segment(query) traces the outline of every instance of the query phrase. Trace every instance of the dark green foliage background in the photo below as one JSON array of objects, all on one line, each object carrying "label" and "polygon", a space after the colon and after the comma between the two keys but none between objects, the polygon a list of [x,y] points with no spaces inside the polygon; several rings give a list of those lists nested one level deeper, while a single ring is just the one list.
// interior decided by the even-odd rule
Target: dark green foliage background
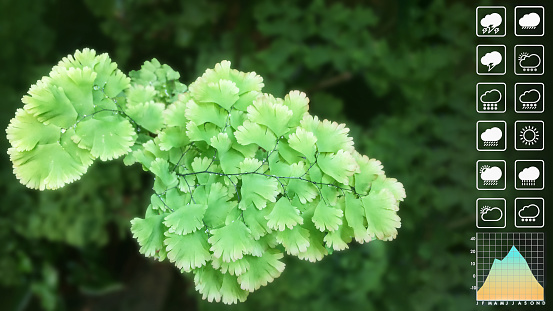
[{"label": "dark green foliage background", "polygon": [[[36,1],[0,0],[0,91],[2,95],[1,128],[5,128],[28,88],[64,56],[87,46],[109,54],[125,73],[138,68],[142,62],[155,57],[181,73],[181,82],[189,84],[207,68],[226,58],[240,71],[255,71],[265,78],[265,91],[280,96],[293,89],[305,91],[311,100],[311,112],[319,117],[348,123],[358,151],[383,162],[387,175],[404,182],[408,199],[399,207],[402,224],[398,238],[391,242],[372,242],[364,245],[352,244],[348,251],[336,253],[315,264],[288,257],[284,275],[250,296],[246,303],[233,306],[206,303],[193,289],[193,282],[168,263],[155,263],[142,257],[129,233],[129,220],[144,213],[151,194],[152,178],[138,167],[124,167],[120,161],[95,164],[81,180],[58,191],[37,192],[25,188],[15,179],[7,154],[1,153],[0,190],[0,301],[6,310],[336,310],[470,310],[474,300],[469,236],[474,234],[474,116],[474,5],[461,1],[317,1],[261,1],[95,0],[52,0]],[[7,141],[3,137],[0,150],[7,150]]]}]

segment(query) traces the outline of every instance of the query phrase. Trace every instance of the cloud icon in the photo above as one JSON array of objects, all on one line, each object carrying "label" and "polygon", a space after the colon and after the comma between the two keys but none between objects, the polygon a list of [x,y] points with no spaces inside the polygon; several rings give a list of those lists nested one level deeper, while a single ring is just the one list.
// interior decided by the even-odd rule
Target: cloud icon
[{"label": "cloud icon", "polygon": [[495,166],[491,167],[487,166],[483,166],[480,171],[480,178],[484,181],[495,181],[499,180],[502,176],[502,171],[499,167]]},{"label": "cloud icon", "polygon": [[536,70],[534,69],[541,65],[541,59],[539,55],[535,54],[531,54],[524,52],[520,54],[518,58],[519,62],[519,66],[525,70]]},{"label": "cloud icon", "polygon": [[535,185],[535,181],[539,178],[540,174],[540,172],[538,168],[534,166],[530,166],[532,167],[524,168],[520,173],[519,171],[518,177],[522,182],[523,186],[534,185]]},{"label": "cloud icon", "polygon": [[500,14],[496,13],[490,13],[492,14],[488,14],[483,18],[481,19],[480,23],[483,28],[484,26],[483,33],[487,33],[487,32],[491,33],[493,31],[496,33],[500,30],[496,28],[502,23],[502,18]]},{"label": "cloud icon", "polygon": [[497,221],[501,220],[503,216],[503,212],[500,208],[496,207],[485,206],[481,208],[480,212],[480,216],[483,221],[490,222]]},{"label": "cloud icon", "polygon": [[519,96],[519,100],[521,103],[525,103],[530,104],[536,103],[541,99],[541,95],[539,91],[536,89],[532,89],[527,91],[526,91],[522,94]]},{"label": "cloud icon", "polygon": [[518,215],[521,219],[523,221],[535,221],[535,217],[536,219],[540,214],[540,208],[535,204],[530,204],[523,207],[518,211]]},{"label": "cloud icon", "polygon": [[500,91],[496,89],[492,89],[487,91],[480,96],[480,100],[481,102],[486,104],[493,103],[497,103],[502,99],[502,95]]},{"label": "cloud icon", "polygon": [[498,145],[498,141],[502,138],[502,130],[497,127],[492,127],[492,128],[485,130],[480,136],[481,140],[484,141],[484,145],[487,146],[496,146]]},{"label": "cloud icon", "polygon": [[481,58],[481,64],[486,66],[488,67],[488,71],[490,71],[496,66],[502,62],[502,54],[496,51],[492,51],[492,52],[487,53],[482,57]]},{"label": "cloud icon", "polygon": [[520,18],[518,22],[522,29],[535,29],[539,24],[541,20],[539,15],[537,13],[531,12],[533,13],[526,14],[521,18]]}]

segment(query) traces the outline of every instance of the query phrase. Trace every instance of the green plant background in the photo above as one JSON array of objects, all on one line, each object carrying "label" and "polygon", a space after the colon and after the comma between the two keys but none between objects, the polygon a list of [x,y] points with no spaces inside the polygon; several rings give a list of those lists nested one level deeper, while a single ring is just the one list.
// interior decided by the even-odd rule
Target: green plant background
[{"label": "green plant background", "polygon": [[[247,303],[231,306],[206,302],[193,290],[193,281],[168,263],[161,264],[143,258],[129,233],[130,219],[142,215],[149,201],[153,179],[137,167],[126,167],[119,161],[95,164],[81,180],[58,191],[39,192],[27,189],[16,180],[6,153],[0,153],[0,244],[0,300],[5,310],[351,310],[470,310],[474,300],[469,236],[474,235],[474,116],[474,5],[461,1],[380,1],[295,1],[247,0],[232,2],[209,0],[188,1],[168,0],[51,0],[38,1],[0,0],[0,92],[2,99],[0,126],[5,129],[29,86],[50,70],[62,57],[86,46],[109,54],[124,72],[140,68],[141,63],[154,57],[180,71],[182,83],[189,84],[207,68],[226,58],[240,71],[255,71],[265,78],[265,91],[281,96],[293,89],[305,91],[311,100],[310,113],[349,125],[358,151],[381,160],[388,176],[398,178],[406,188],[407,198],[400,208],[402,223],[398,238],[391,242],[353,243],[348,251],[338,252],[315,264],[287,257],[287,269],[279,279],[249,296]],[[7,150],[7,141],[2,137],[0,150]]]}]

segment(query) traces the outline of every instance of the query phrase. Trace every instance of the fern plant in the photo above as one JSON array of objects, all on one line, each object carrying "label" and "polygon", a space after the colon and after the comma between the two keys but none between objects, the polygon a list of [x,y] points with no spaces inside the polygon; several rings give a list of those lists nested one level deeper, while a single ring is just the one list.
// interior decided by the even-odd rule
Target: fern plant
[{"label": "fern plant", "polygon": [[231,69],[229,61],[222,61],[187,87],[179,81],[179,73],[154,59],[126,76],[106,54],[97,55],[94,50],[84,49],[62,59],[47,76],[38,81],[23,98],[24,107],[17,111],[6,131],[11,146],[8,151],[17,178],[27,187],[42,190],[59,188],[80,178],[97,158],[106,161],[122,157],[126,165],[138,163],[146,170],[154,174],[153,193],[143,218],[131,220],[131,230],[145,256],[172,262],[181,272],[193,273],[196,288],[206,300],[229,304],[245,301],[248,294],[272,281],[283,272],[285,265],[281,260],[285,253],[314,263],[335,250],[345,250],[353,239],[360,243],[394,239],[401,224],[397,213],[399,204],[405,197],[404,187],[395,179],[386,177],[381,162],[358,153],[345,125],[320,119],[307,113],[309,100],[303,92],[292,91],[282,99],[262,93],[263,79],[253,72],[246,73]]}]

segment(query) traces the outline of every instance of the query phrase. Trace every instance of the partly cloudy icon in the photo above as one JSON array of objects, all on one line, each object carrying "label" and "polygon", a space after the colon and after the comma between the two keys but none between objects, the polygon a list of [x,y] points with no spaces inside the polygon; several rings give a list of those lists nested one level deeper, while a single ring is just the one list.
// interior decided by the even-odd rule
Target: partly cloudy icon
[{"label": "partly cloudy icon", "polygon": [[487,53],[482,57],[481,58],[481,64],[487,66],[488,68],[488,72],[490,71],[496,66],[502,62],[502,54],[496,51],[492,52]]},{"label": "partly cloudy icon", "polygon": [[481,140],[484,142],[484,146],[496,146],[498,145],[498,141],[502,138],[502,130],[497,127],[492,127],[492,128],[485,130],[480,136]]},{"label": "partly cloudy icon", "polygon": [[502,23],[502,18],[500,14],[496,13],[486,15],[484,18],[481,19],[480,23],[482,27],[484,27],[482,31],[483,31],[484,34],[489,33],[498,33],[500,28],[496,28]]},{"label": "partly cloudy icon", "polygon": [[518,22],[522,29],[535,29],[539,24],[541,20],[540,21],[540,17],[537,13],[531,12],[533,13],[526,14],[521,18],[520,18]]},{"label": "partly cloudy icon", "polygon": [[541,59],[539,55],[535,54],[530,54],[526,52],[523,52],[519,55],[518,60],[519,65],[523,70],[524,71],[537,71],[537,67],[539,67],[541,63]]},{"label": "partly cloudy icon", "polygon": [[534,166],[530,166],[532,167],[525,168],[518,174],[518,178],[522,181],[522,185],[525,186],[534,186],[536,181],[539,177],[540,176],[540,172],[538,168]]},{"label": "partly cloudy icon", "polygon": [[501,220],[503,216],[503,212],[500,208],[496,207],[485,206],[481,208],[480,213],[482,221],[492,222]]},{"label": "partly cloudy icon", "polygon": [[496,89],[492,89],[487,91],[480,96],[480,101],[483,103],[487,104],[494,103],[498,103],[502,98],[501,92],[500,91]]},{"label": "partly cloudy icon", "polygon": [[480,168],[480,178],[484,181],[484,185],[494,185],[494,186],[498,184],[498,180],[502,177],[502,171],[499,167],[495,166],[491,167],[487,165],[485,165]]},{"label": "partly cloudy icon", "polygon": [[518,211],[518,215],[521,219],[521,221],[526,222],[534,222],[539,215],[540,213],[540,208],[535,204],[530,204],[523,207]]}]

